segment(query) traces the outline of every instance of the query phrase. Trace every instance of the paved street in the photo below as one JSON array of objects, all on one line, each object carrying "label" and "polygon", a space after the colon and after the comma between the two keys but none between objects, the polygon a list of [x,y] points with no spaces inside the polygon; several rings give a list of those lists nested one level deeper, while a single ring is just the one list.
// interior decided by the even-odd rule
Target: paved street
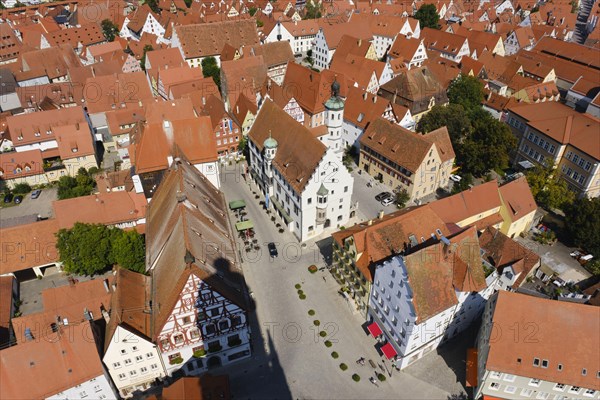
[{"label": "paved street", "polygon": [[[392,192],[393,189],[377,181],[372,177],[364,172],[358,174],[359,169],[355,167],[352,173],[351,173],[354,178],[354,188],[352,197],[354,202],[358,201],[358,216],[361,221],[377,218],[378,213],[382,210],[386,214],[399,210],[394,204],[383,206],[380,202],[375,199],[376,195],[382,192]],[[371,187],[366,186],[371,181]]]},{"label": "paved street", "polygon": [[[375,387],[367,379],[375,373],[369,365],[359,366],[354,362],[361,356],[380,364],[383,369],[390,368],[390,363],[379,356],[374,348],[375,340],[366,334],[357,315],[353,314],[348,304],[337,293],[337,286],[325,269],[311,275],[306,268],[313,263],[324,268],[323,256],[314,240],[302,247],[289,231],[279,235],[274,224],[265,214],[248,185],[237,174],[225,172],[221,181],[227,200],[245,199],[248,216],[254,223],[257,238],[262,246],[258,252],[243,253],[244,275],[255,302],[255,311],[252,315],[254,350],[252,359],[242,362],[235,368],[227,368],[231,378],[233,394],[237,398],[256,398],[363,399],[368,398],[445,399],[451,394],[458,394],[463,390],[451,369],[446,367],[446,363],[436,361],[437,354],[432,354],[421,362],[431,362],[431,368],[400,373],[394,371],[391,378]],[[278,243],[279,257],[273,260],[269,256],[265,244],[272,241]],[[295,284],[300,284],[307,299],[299,299]],[[354,372],[362,377],[359,383],[354,382],[351,377]],[[348,371],[342,371],[339,367],[340,362],[348,365]],[[327,349],[323,340],[330,340],[334,345]],[[313,319],[321,321],[319,329],[314,328]],[[325,339],[319,336],[320,329],[328,332]],[[340,354],[338,360],[331,357],[333,350]],[[308,316],[309,309],[315,310],[316,315]],[[239,170],[239,164],[227,168]],[[435,371],[435,380],[430,376]]]}]

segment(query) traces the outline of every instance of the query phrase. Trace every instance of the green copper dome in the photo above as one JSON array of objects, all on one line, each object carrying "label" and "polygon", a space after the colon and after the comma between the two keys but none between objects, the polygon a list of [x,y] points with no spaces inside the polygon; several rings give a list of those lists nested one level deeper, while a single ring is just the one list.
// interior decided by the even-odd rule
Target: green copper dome
[{"label": "green copper dome", "polygon": [[268,149],[276,149],[278,145],[277,141],[273,138],[270,135],[264,142],[264,147]]}]

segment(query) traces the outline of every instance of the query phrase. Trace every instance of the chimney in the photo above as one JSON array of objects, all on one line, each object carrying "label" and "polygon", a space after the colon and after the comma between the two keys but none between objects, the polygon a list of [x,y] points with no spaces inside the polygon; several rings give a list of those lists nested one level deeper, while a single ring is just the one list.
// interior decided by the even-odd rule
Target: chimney
[{"label": "chimney", "polygon": [[377,97],[379,96],[375,95],[373,98],[373,103],[376,103],[377,101]]},{"label": "chimney", "polygon": [[178,203],[180,203],[184,202],[187,198],[186,194],[178,190],[176,194],[176,199]]},{"label": "chimney", "polygon": [[382,210],[380,210],[378,214],[378,219],[382,219],[384,216],[384,211]]},{"label": "chimney", "polygon": [[368,226],[371,226],[373,221],[371,220],[370,219],[367,223]]},{"label": "chimney", "polygon": [[236,105],[236,114],[239,114],[239,105]]},{"label": "chimney", "polygon": [[362,43],[362,39],[359,39],[358,44],[359,48],[360,47]]},{"label": "chimney", "polygon": [[106,292],[109,293],[110,293],[110,289],[109,287],[108,280],[106,279],[104,279],[103,282],[104,287]]},{"label": "chimney", "polygon": [[202,105],[205,106],[206,102],[206,100],[204,96],[202,98]]},{"label": "chimney", "polygon": [[110,316],[108,312],[104,307],[105,306],[101,305],[101,313],[106,323],[108,323],[110,320]]},{"label": "chimney", "polygon": [[363,99],[366,100],[367,100],[368,94],[366,91],[363,95]]}]

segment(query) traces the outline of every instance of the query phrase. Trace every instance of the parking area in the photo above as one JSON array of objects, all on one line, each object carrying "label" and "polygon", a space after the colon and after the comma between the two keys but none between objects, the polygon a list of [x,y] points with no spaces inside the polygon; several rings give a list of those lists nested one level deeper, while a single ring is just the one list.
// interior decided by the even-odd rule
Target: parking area
[{"label": "parking area", "polygon": [[0,208],[0,220],[2,221],[2,225],[12,225],[11,220],[17,219],[30,216],[40,216],[43,218],[49,218],[53,217],[52,202],[57,200],[57,188],[44,188],[37,199],[31,199],[31,193],[24,195],[22,203],[17,205],[11,204],[12,206]]},{"label": "parking area", "polygon": [[552,245],[543,245],[535,241],[529,237],[523,238],[519,237],[515,239],[523,245],[537,254],[541,257],[543,263],[555,271],[559,278],[566,282],[579,282],[592,276],[584,267],[580,265],[578,261],[569,255],[575,249],[565,246],[562,242],[558,241]]}]

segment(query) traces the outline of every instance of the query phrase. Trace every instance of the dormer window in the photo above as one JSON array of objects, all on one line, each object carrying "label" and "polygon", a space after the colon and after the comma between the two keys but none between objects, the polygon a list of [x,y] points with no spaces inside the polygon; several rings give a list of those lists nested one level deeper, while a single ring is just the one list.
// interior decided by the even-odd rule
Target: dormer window
[{"label": "dormer window", "polygon": [[534,358],[533,362],[533,366],[538,367],[540,366],[540,359],[538,358]]},{"label": "dormer window", "polygon": [[34,135],[36,137],[40,137],[41,136],[40,132],[35,132]]},{"label": "dormer window", "polygon": [[23,136],[21,135],[17,137],[18,142],[19,141],[22,141],[23,140]]},{"label": "dormer window", "polygon": [[79,148],[76,147],[72,148],[72,152],[75,153],[79,152],[78,151],[78,149]]}]

